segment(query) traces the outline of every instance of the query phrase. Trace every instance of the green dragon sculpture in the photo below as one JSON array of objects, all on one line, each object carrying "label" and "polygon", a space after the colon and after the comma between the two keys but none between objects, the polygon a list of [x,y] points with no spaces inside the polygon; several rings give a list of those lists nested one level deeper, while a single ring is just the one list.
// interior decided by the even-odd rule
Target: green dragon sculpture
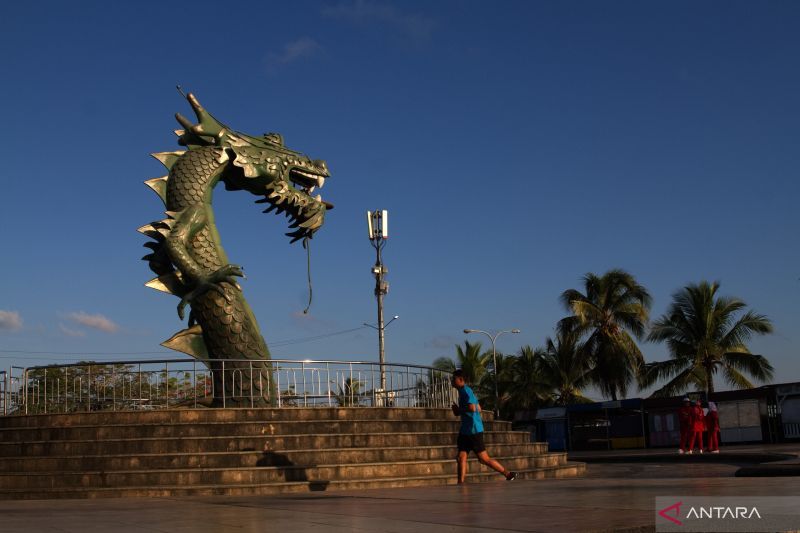
[{"label": "green dragon sculpture", "polygon": [[185,151],[152,153],[168,170],[169,174],[144,182],[159,195],[166,207],[166,218],[141,227],[138,231],[155,240],[144,244],[153,251],[143,258],[158,276],[145,285],[181,298],[177,308],[180,319],[184,319],[186,305],[190,306],[188,326],[161,345],[189,354],[203,361],[212,371],[214,392],[212,405],[242,406],[271,404],[274,399],[270,355],[255,318],[235,278],[245,276],[241,267],[230,263],[222,247],[211,206],[213,189],[221,181],[227,190],[244,190],[263,197],[255,202],[270,204],[264,212],[274,211],[290,218],[292,231],[287,233],[292,243],[303,239],[303,246],[323,224],[325,211],[334,207],[319,196],[311,197],[313,190],[322,186],[329,173],[326,163],[285,148],[281,134],[271,133],[256,137],[234,131],[211,116],[192,94],[185,95],[197,118],[196,125],[177,112],[176,119],[185,129],[175,131],[179,145],[186,147]]}]

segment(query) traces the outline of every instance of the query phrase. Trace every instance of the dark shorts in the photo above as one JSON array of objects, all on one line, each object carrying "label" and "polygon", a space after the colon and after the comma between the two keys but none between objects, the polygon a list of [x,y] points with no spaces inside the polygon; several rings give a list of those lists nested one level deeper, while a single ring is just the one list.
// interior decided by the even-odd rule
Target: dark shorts
[{"label": "dark shorts", "polygon": [[477,454],[486,450],[486,448],[483,439],[483,433],[478,433],[474,434],[459,434],[457,440],[458,452],[465,452],[469,453],[471,451]]}]

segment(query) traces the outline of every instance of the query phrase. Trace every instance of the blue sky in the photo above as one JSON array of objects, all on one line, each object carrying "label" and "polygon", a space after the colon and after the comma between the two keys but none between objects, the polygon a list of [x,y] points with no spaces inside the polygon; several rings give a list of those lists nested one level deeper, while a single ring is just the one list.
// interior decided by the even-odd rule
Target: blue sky
[{"label": "blue sky", "polygon": [[[463,328],[521,328],[521,335],[501,337],[497,348],[511,352],[524,344],[541,345],[563,314],[557,298],[564,289],[578,287],[582,274],[623,267],[654,294],[653,318],[664,312],[674,291],[689,282],[719,279],[724,294],[736,295],[774,321],[776,334],[753,341],[751,348],[773,361],[778,381],[800,380],[798,345],[800,255],[797,248],[800,90],[799,4],[788,2],[362,2],[191,2],[30,2],[5,5],[0,20],[0,98],[4,105],[1,227],[4,235],[0,291],[0,365],[65,361],[96,353],[95,359],[122,359],[129,352],[159,358],[159,343],[183,327],[174,312],[177,300],[142,286],[150,277],[137,227],[160,217],[161,203],[141,182],[163,173],[149,152],[175,150],[173,112],[190,113],[174,86],[179,83],[222,120],[247,133],[281,132],[288,146],[328,162],[332,175],[321,193],[336,206],[312,244],[314,303],[309,317],[301,315],[307,298],[304,251],[286,239],[284,219],[262,214],[247,193],[218,192],[214,204],[223,242],[232,261],[246,267],[245,293],[277,358],[377,359],[376,333],[368,328],[301,343],[278,342],[327,335],[374,321],[373,252],[366,238],[365,210],[389,209],[392,235],[384,253],[391,285],[385,313],[402,317],[387,329],[387,360],[427,364],[464,340]],[[664,346],[642,344],[648,361],[665,358]]]}]

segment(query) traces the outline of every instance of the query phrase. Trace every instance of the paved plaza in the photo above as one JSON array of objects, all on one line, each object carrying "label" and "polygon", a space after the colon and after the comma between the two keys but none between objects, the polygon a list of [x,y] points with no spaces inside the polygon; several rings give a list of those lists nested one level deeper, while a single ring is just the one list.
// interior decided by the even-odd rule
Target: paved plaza
[{"label": "paved plaza", "polygon": [[[631,462],[590,464],[585,478],[577,479],[505,482],[501,481],[472,485],[319,493],[291,496],[215,497],[134,499],[28,501],[0,501],[0,531],[5,533],[38,531],[71,532],[207,532],[314,531],[327,532],[374,531],[398,532],[445,531],[519,531],[550,532],[579,531],[652,531],[654,527],[654,498],[666,495],[721,496],[800,496],[800,483],[787,477],[755,478],[732,477],[740,465],[727,463],[722,456],[713,463],[658,463],[636,460]],[[767,452],[791,453],[796,447],[756,447],[731,450],[732,463],[741,463],[743,454]]]}]

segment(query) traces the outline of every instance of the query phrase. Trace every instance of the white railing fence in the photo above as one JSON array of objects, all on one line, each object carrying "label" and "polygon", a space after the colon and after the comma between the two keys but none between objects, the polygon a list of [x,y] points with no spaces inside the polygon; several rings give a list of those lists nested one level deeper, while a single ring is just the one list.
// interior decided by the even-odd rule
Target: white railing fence
[{"label": "white railing fence", "polygon": [[24,373],[24,369],[20,367],[12,366],[7,370],[0,370],[0,415],[6,415],[19,412],[22,404],[22,399],[20,393],[22,386],[22,376]]},{"label": "white railing fence", "polygon": [[23,368],[13,367],[8,371],[0,371],[0,415],[122,410],[147,410],[184,407],[335,407],[449,407],[455,398],[448,372],[424,366],[353,361],[239,360],[214,360],[209,366],[195,359],[165,359],[143,361],[91,362]]}]

